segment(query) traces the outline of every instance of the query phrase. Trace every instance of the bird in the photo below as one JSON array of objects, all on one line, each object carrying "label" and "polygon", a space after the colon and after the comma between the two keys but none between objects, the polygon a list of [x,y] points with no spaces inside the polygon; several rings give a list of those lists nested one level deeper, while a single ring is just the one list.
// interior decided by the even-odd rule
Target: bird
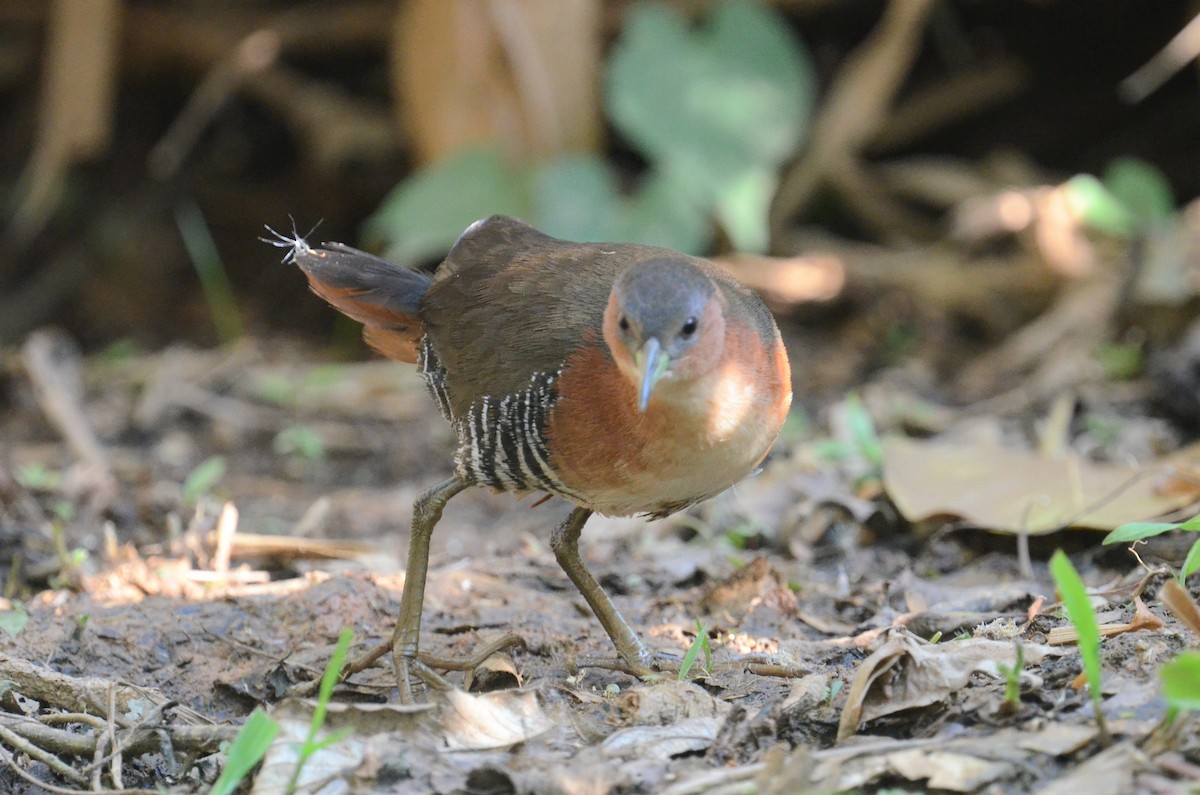
[{"label": "bird", "polygon": [[474,485],[514,493],[542,492],[565,499],[574,506],[549,539],[556,560],[599,620],[629,672],[645,678],[661,667],[583,562],[577,544],[590,515],[665,517],[721,493],[758,468],[776,441],[791,404],[792,386],[789,359],[773,316],[759,296],[711,261],[663,248],[627,243],[577,243],[556,239],[519,220],[499,215],[476,221],[465,230],[433,273],[401,267],[338,242],[312,247],[297,235],[277,237],[316,295],[363,326],[366,343],[387,357],[416,365],[443,417],[452,424],[457,438],[453,475],[423,492],[414,505],[405,583],[390,648],[401,700],[413,701],[415,679],[438,689],[449,685],[433,668],[419,659],[419,637],[431,534],[450,498]]}]

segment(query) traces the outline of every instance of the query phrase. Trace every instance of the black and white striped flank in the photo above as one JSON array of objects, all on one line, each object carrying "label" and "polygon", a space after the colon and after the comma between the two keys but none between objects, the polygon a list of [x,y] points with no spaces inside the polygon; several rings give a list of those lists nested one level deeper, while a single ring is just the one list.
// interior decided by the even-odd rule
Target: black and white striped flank
[{"label": "black and white striped flank", "polygon": [[579,497],[564,487],[549,463],[549,455],[543,435],[547,417],[557,399],[556,371],[533,374],[527,388],[521,392],[500,397],[484,396],[473,404],[467,416],[458,420],[459,450],[457,456],[458,471],[467,479],[505,491],[545,491],[569,498]]},{"label": "black and white striped flank", "polygon": [[419,373],[425,381],[438,406],[440,412],[447,421],[454,423],[448,396],[445,387],[446,371],[433,347],[428,335],[424,335],[421,340],[418,349],[417,369]]}]

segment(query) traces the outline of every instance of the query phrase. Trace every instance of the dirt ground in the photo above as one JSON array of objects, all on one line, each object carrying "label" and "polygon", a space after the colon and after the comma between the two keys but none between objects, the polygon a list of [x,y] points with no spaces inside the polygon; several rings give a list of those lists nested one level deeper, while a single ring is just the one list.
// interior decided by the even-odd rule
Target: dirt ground
[{"label": "dirt ground", "polygon": [[[629,620],[655,652],[682,659],[702,625],[712,650],[711,673],[701,654],[689,678],[641,682],[612,668],[610,642],[555,563],[547,537],[569,506],[471,490],[452,501],[435,535],[424,617],[424,651],[460,657],[511,631],[524,640],[471,674],[452,699],[434,692],[425,707],[399,708],[390,666],[364,672],[337,688],[328,728],[352,732],[309,761],[310,791],[333,792],[791,792],[800,791],[1187,792],[1200,769],[1194,719],[1167,726],[1155,671],[1196,638],[1153,598],[1167,577],[1160,565],[1187,550],[1177,539],[1141,550],[1145,567],[1121,548],[1099,547],[1096,533],[1069,532],[1032,540],[1033,567],[1022,574],[1017,538],[943,520],[905,521],[865,460],[837,431],[838,405],[816,431],[801,405],[762,472],[708,503],[662,522],[594,518],[584,531],[584,557]],[[259,704],[302,738],[313,707],[296,695],[311,692],[343,628],[353,629],[357,651],[388,636],[402,589],[407,525],[414,496],[449,473],[452,439],[411,368],[386,362],[323,364],[315,352],[280,340],[211,351],[118,352],[81,360],[52,335],[9,355],[0,488],[8,605],[28,614],[20,631],[0,632],[1,675],[29,719],[57,710],[109,716],[127,731],[122,784],[203,792],[224,759],[217,746]],[[1055,546],[1066,546],[1096,594],[1102,625],[1130,622],[1139,593],[1162,623],[1107,639],[1102,648],[1109,738],[1100,737],[1074,645],[1048,645],[1049,631],[1066,626],[1043,561]],[[59,376],[80,385],[77,420],[101,439],[102,458],[88,463],[59,438],[26,371],[44,342]],[[220,564],[216,528],[225,505],[236,506],[228,565]],[[254,792],[271,792],[289,763],[283,750],[259,772]],[[1012,666],[1018,641],[1024,650],[1018,699],[1006,699],[1003,666]],[[153,722],[174,745],[136,740],[137,715]],[[4,791],[40,792],[5,768]],[[197,486],[198,473],[216,455],[225,469]],[[73,754],[43,739],[61,759]]]}]

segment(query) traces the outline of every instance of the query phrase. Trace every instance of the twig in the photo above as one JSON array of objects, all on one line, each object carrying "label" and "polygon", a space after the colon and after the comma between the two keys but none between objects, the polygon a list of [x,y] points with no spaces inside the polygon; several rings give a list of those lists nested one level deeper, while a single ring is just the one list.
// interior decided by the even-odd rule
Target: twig
[{"label": "twig", "polygon": [[1124,101],[1132,103],[1139,102],[1156,90],[1190,61],[1200,55],[1200,14],[1191,20],[1171,41],[1145,64],[1118,84],[1118,94]]},{"label": "twig", "polygon": [[[81,785],[86,783],[87,779],[71,767],[52,754],[37,746],[11,731],[6,727],[0,724],[0,740],[24,754],[45,764],[58,775]],[[14,760],[4,751],[6,759],[14,769],[19,769]]]}]

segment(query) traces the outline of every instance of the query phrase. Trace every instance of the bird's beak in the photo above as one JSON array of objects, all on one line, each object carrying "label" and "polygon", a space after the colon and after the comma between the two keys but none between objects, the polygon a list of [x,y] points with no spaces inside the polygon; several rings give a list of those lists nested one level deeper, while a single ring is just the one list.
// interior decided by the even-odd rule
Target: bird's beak
[{"label": "bird's beak", "polygon": [[645,412],[654,386],[666,370],[670,362],[670,357],[662,348],[661,344],[656,337],[649,337],[634,358],[636,366],[641,375],[638,406],[640,412]]}]

